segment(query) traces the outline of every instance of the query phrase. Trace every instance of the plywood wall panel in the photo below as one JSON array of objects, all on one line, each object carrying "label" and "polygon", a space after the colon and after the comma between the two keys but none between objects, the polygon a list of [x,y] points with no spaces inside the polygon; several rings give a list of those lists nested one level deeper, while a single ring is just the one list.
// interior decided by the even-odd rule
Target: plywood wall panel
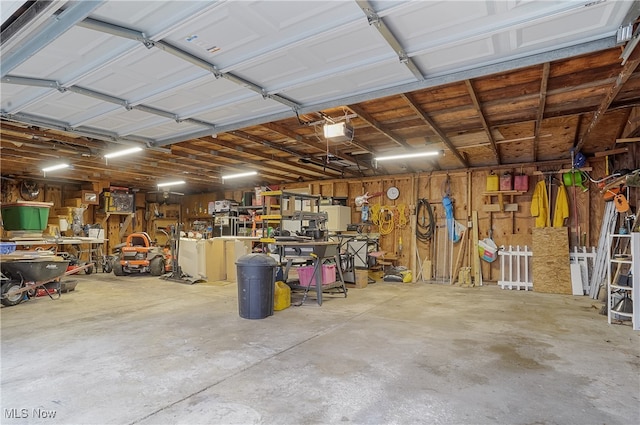
[{"label": "plywood wall panel", "polygon": [[532,274],[534,291],[539,292],[559,294],[572,294],[572,289],[569,258],[569,241],[567,228],[556,228],[549,227],[545,228],[533,228],[532,256]]}]

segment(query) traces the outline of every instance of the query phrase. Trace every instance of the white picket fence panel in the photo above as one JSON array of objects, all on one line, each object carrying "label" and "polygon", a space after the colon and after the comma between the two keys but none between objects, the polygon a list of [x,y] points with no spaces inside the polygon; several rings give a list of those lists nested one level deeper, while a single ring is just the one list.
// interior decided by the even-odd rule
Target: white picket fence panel
[{"label": "white picket fence panel", "polygon": [[591,293],[591,276],[594,271],[595,263],[597,256],[597,251],[595,247],[590,247],[590,252],[588,247],[582,246],[584,247],[574,247],[574,251],[570,253],[570,263],[577,264],[580,266],[580,271],[583,290],[583,294],[587,295]]},{"label": "white picket fence panel", "polygon": [[[502,289],[527,290],[533,290],[533,278],[531,265],[533,254],[527,246],[522,247],[518,246],[515,247],[511,246],[507,247],[501,246],[498,252],[500,259],[500,268],[501,274],[498,284]],[[580,267],[581,279],[583,290],[583,294],[589,294],[591,290],[590,286],[597,256],[597,249],[594,247],[574,247],[573,252],[570,252],[569,257],[570,263],[577,263]]]},{"label": "white picket fence panel", "polygon": [[503,289],[519,289],[529,290],[533,289],[532,275],[531,270],[531,261],[532,253],[526,245],[522,248],[516,245],[515,250],[511,245],[507,250],[503,245],[498,252],[500,259],[501,277],[497,284]]}]

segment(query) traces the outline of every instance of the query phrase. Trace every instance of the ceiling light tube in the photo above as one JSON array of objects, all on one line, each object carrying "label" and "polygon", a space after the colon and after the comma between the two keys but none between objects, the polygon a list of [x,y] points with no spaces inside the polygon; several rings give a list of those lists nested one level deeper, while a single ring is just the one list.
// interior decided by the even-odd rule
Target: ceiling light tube
[{"label": "ceiling light tube", "polygon": [[122,156],[138,152],[142,150],[142,148],[140,147],[134,147],[126,149],[125,149],[106,154],[103,157],[108,159]]},{"label": "ceiling light tube", "polygon": [[173,181],[169,182],[159,183],[157,185],[158,188],[165,187],[173,186],[178,185],[185,184],[185,181],[183,180],[179,180],[177,181]]},{"label": "ceiling light tube", "polygon": [[48,172],[62,169],[70,167],[68,166],[70,165],[66,163],[62,163],[60,164],[54,165],[42,168],[43,173],[44,172]]},{"label": "ceiling light tube", "polygon": [[256,171],[252,171],[250,172],[241,173],[235,174],[225,175],[221,176],[222,180],[237,178],[245,177],[255,175],[258,173]]},{"label": "ceiling light tube", "polygon": [[441,154],[441,151],[434,151],[421,152],[402,154],[387,156],[382,156],[374,158],[377,161],[382,161],[402,159],[416,158],[420,157],[437,156]]}]

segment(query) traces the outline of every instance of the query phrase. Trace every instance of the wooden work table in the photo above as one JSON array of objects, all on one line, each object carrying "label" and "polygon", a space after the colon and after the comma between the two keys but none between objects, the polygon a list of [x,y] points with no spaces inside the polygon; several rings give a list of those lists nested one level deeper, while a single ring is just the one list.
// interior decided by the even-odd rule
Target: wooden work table
[{"label": "wooden work table", "polygon": [[[26,238],[15,237],[7,240],[15,243],[17,248],[15,252],[8,255],[18,256],[20,255],[28,257],[32,256],[32,252],[48,252],[54,254],[58,254],[63,248],[68,246],[73,248],[78,259],[87,264],[91,263],[100,264],[103,254],[103,244],[108,240],[103,238],[81,237],[58,237]],[[11,258],[6,256],[2,258]]]}]

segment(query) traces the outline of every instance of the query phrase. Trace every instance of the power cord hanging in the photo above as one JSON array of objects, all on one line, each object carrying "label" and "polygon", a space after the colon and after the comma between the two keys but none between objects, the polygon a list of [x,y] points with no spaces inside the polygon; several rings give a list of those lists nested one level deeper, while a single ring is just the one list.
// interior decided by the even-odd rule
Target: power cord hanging
[{"label": "power cord hanging", "polygon": [[[431,240],[433,236],[435,227],[436,225],[432,207],[424,197],[418,200],[416,215],[416,239],[425,243]],[[426,220],[424,209],[428,215],[428,223]]]},{"label": "power cord hanging", "polygon": [[394,212],[394,218],[396,223],[396,227],[400,229],[404,228],[406,226],[407,222],[406,209],[406,205],[404,204],[398,204],[395,209]]},{"label": "power cord hanging", "polygon": [[388,235],[393,231],[394,227],[394,215],[392,210],[389,206],[385,206],[381,208],[378,220],[379,231],[381,235]]}]

